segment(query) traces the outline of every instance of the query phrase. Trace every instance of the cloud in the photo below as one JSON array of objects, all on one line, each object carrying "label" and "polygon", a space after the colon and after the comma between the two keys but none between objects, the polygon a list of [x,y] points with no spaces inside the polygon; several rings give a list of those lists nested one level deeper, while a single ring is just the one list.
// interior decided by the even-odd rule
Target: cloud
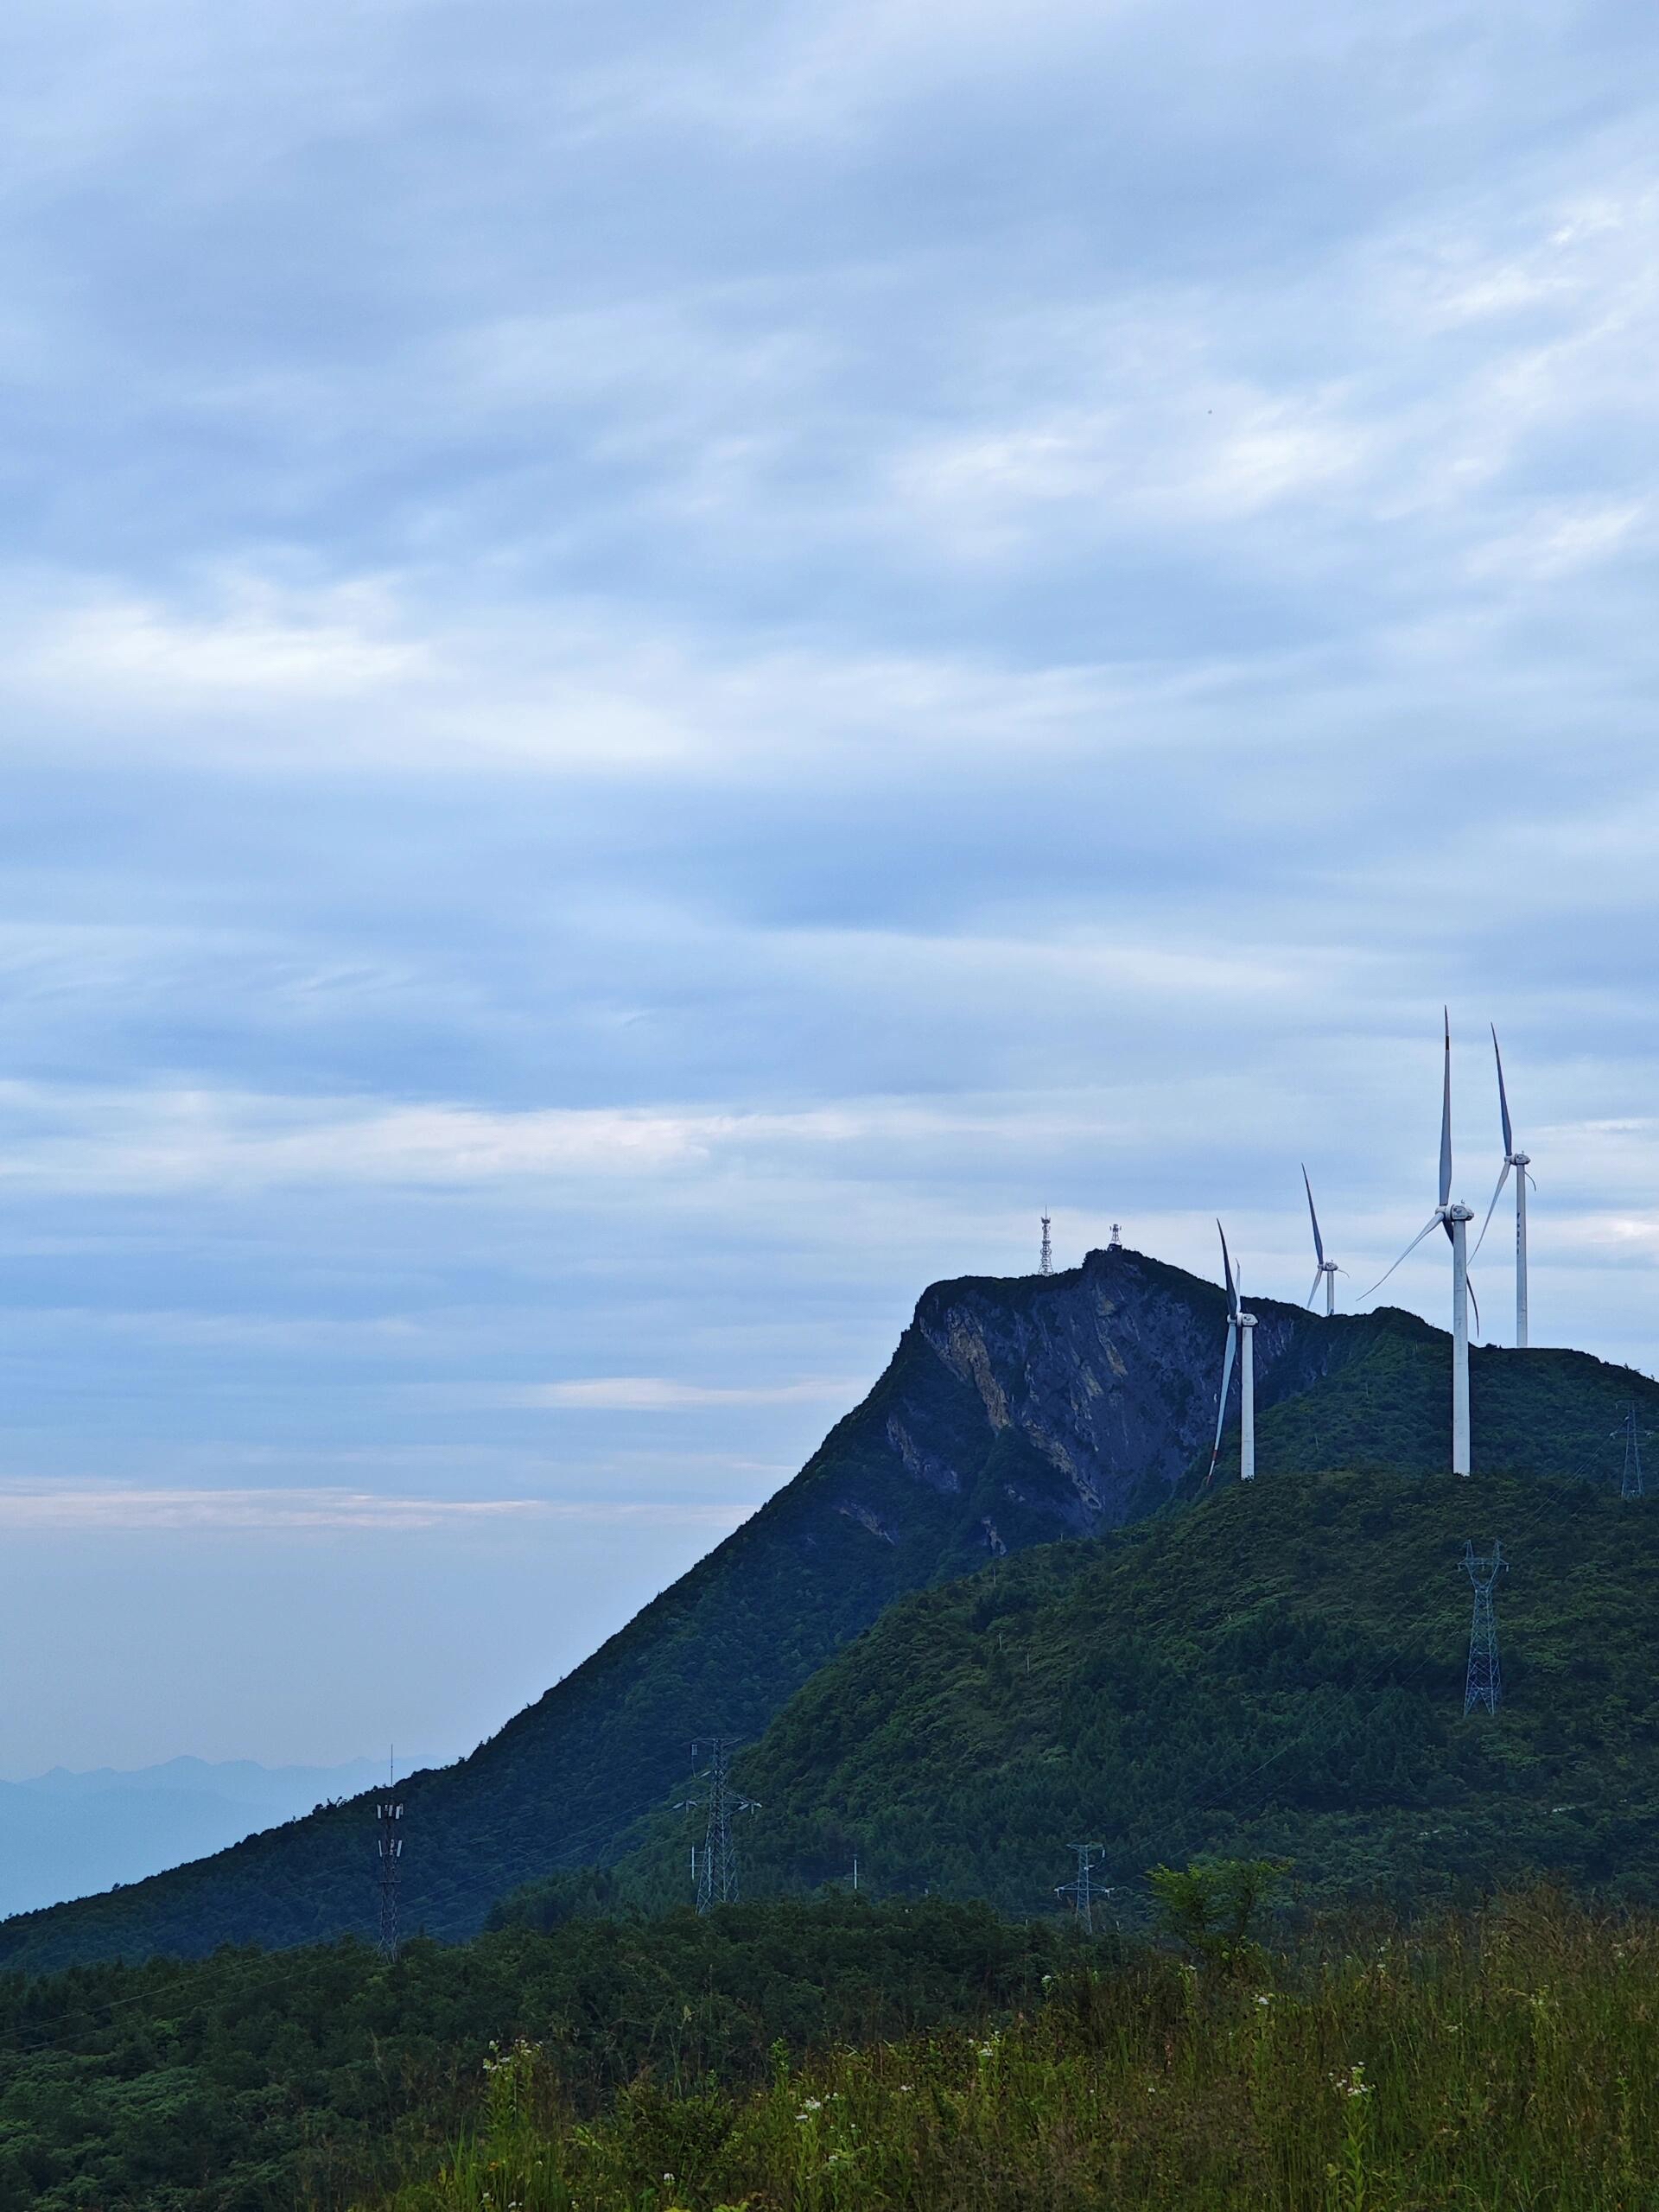
[{"label": "cloud", "polygon": [[36,645],[26,667],[39,685],[166,703],[175,711],[197,703],[217,709],[236,696],[256,696],[279,713],[311,702],[354,699],[430,672],[427,657],[418,645],[385,636],[389,611],[379,594],[364,585],[341,587],[301,603],[258,580],[246,579],[231,591],[231,605],[213,619],[168,618],[160,608],[129,598],[68,608]]},{"label": "cloud", "polygon": [[467,1185],[537,1178],[654,1173],[697,1157],[740,1126],[733,1117],[607,1109],[499,1112],[435,1103],[407,1105],[262,1097],[201,1091],[69,1095],[5,1085],[0,1103],[32,1130],[0,1170],[4,1177],[65,1188],[134,1192],[360,1182]]},{"label": "cloud", "polygon": [[674,1412],[715,1407],[791,1404],[830,1404],[846,1408],[857,1401],[861,1387],[855,1380],[820,1378],[758,1386],[709,1386],[648,1376],[614,1376],[576,1379],[527,1386],[511,1393],[509,1402],[529,1407],[596,1411]]},{"label": "cloud", "polygon": [[[647,640],[614,611],[569,609],[558,622],[517,607],[463,621],[437,614],[391,578],[306,593],[247,575],[208,582],[176,604],[120,597],[54,580],[14,579],[9,687],[25,753],[32,739],[97,754],[270,774],[432,779],[474,773],[618,781],[637,790],[641,775],[765,788],[804,766],[884,772],[897,738],[916,766],[938,766],[965,747],[991,755],[1017,730],[1023,742],[1065,753],[1112,698],[1111,678],[1090,668],[1020,671],[964,655],[833,652],[785,643],[721,651],[662,626]],[[778,731],[792,730],[786,760],[779,755]]]},{"label": "cloud", "polygon": [[366,1535],[432,1532],[508,1524],[536,1524],[620,1532],[641,1522],[726,1534],[753,1510],[750,1505],[658,1500],[650,1503],[511,1498],[401,1497],[380,1492],[329,1489],[203,1490],[23,1484],[0,1480],[0,1526],[17,1534],[48,1532],[92,1536],[169,1533],[219,1533],[249,1535],[358,1531]]},{"label": "cloud", "polygon": [[[75,1196],[396,1187],[486,1191],[494,1187],[686,1183],[734,1173],[836,1174],[838,1156],[855,1173],[879,1162],[917,1165],[945,1147],[993,1151],[1087,1142],[1103,1128],[1097,1096],[959,1093],[950,1099],[854,1096],[791,1112],[605,1109],[489,1110],[438,1103],[408,1107],[205,1092],[67,1091],[0,1084],[0,1118],[12,1122],[12,1140],[0,1165],[0,1184]],[[1161,997],[1191,995],[1200,1007],[1222,994],[1289,998],[1295,981],[1198,961],[1148,959],[1136,986]],[[1044,961],[990,948],[922,947],[917,966],[963,964],[999,983],[1041,982]],[[848,949],[874,967],[884,957],[880,945]],[[1079,963],[1085,990],[1092,981],[1087,959]],[[1058,960],[1062,988],[1075,979]]]}]

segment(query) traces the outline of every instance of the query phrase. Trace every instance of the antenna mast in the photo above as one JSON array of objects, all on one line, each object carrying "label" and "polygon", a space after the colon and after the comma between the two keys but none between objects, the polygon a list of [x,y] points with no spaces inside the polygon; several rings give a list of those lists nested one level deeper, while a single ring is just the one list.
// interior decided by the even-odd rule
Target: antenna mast
[{"label": "antenna mast", "polygon": [[1039,1272],[1044,1277],[1052,1274],[1052,1260],[1051,1230],[1051,1217],[1046,1211],[1041,1217],[1041,1236],[1039,1266]]},{"label": "antenna mast", "polygon": [[1465,1687],[1465,1717],[1479,1706],[1495,1714],[1503,1696],[1492,1588],[1498,1575],[1507,1568],[1500,1542],[1495,1542],[1491,1556],[1477,1555],[1471,1542],[1466,1542],[1462,1564],[1474,1588],[1473,1613]]},{"label": "antenna mast", "polygon": [[700,1854],[694,1847],[692,1854],[697,1912],[703,1916],[720,1904],[736,1903],[739,1896],[739,1865],[731,1825],[734,1814],[760,1810],[758,1804],[731,1789],[728,1769],[736,1742],[729,1737],[715,1736],[693,1741],[691,1748],[694,1759],[701,1751],[708,1752],[709,1763],[704,1775],[707,1795],[682,1801],[678,1809],[703,1809],[707,1816],[704,1844]]},{"label": "antenna mast", "polygon": [[1115,1222],[1109,1225],[1109,1249],[1122,1249],[1122,1235],[1120,1224]]},{"label": "antenna mast", "polygon": [[399,1948],[399,1881],[403,1846],[402,1822],[404,1806],[394,1796],[395,1763],[389,1758],[388,1794],[376,1802],[379,1900],[379,1952],[388,1962],[396,1959]]}]

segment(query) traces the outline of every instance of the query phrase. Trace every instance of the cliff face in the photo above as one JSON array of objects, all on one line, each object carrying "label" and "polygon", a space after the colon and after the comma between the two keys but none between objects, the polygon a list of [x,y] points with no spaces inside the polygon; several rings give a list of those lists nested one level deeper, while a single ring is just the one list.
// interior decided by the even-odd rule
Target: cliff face
[{"label": "cliff face", "polygon": [[[628,1847],[633,1826],[679,1792],[696,1734],[757,1735],[794,1691],[894,1599],[1035,1544],[1110,1529],[1157,1508],[1208,1460],[1225,1328],[1223,1290],[1139,1254],[1114,1249],[1053,1278],[957,1281],[929,1289],[881,1380],[770,1503],[568,1677],[457,1766],[410,1777],[405,1786],[404,1924],[449,1937],[473,1932],[501,1893],[562,1867],[609,1861]],[[206,1950],[223,1941],[293,1943],[374,1927],[372,1813],[368,1797],[315,1814],[204,1860],[115,1892],[0,1925],[0,1963],[51,1966],[91,1957]],[[1353,1445],[1406,1470],[1442,1462],[1445,1340],[1402,1313],[1332,1320],[1252,1299],[1264,1472],[1278,1421],[1297,1450],[1341,1442],[1340,1465],[1368,1464]],[[1390,1409],[1402,1402],[1404,1369],[1415,1376],[1423,1417],[1391,1453]],[[1363,1381],[1388,1366],[1386,1390]]]},{"label": "cliff face", "polygon": [[[1122,1249],[1092,1253],[1077,1271],[1006,1285],[971,1280],[931,1287],[891,1371],[884,1436],[909,1475],[986,1507],[976,1524],[989,1551],[1118,1526],[1160,1504],[1212,1440],[1226,1321],[1223,1292],[1144,1255]],[[1273,1301],[1253,1301],[1257,1403],[1264,1411],[1370,1348],[1379,1324],[1371,1319],[1325,1322]],[[917,1440],[938,1422],[940,1368],[963,1399],[964,1466],[929,1455]]]}]

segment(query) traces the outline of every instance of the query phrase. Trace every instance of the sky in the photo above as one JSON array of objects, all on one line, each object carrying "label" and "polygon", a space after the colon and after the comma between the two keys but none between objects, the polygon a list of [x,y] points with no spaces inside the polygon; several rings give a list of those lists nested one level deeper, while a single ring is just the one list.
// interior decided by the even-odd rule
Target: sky
[{"label": "sky", "polygon": [[[1637,4],[1165,0],[715,0],[707,7],[516,0],[16,0],[0,19],[0,1773],[171,1758],[453,1757],[542,1691],[784,1482],[874,1379],[930,1280],[1030,1270],[1045,1205],[1065,1265],[1122,1222],[1127,1242],[1216,1277],[1219,1213],[1254,1292],[1301,1299],[1313,1272],[1298,1163],[1305,1160],[1351,1302],[1434,1204],[1442,1003],[1456,1043],[1458,1194],[1484,1214],[1500,1158],[1490,1022],[1534,1171],[1532,1335],[1652,1368],[1659,1320],[1659,753],[1654,729],[1659,515],[1659,128],[1651,9]],[[1450,1294],[1438,1239],[1389,1288],[1438,1321]],[[1475,1273],[1488,1337],[1509,1325],[1499,1229]]]}]

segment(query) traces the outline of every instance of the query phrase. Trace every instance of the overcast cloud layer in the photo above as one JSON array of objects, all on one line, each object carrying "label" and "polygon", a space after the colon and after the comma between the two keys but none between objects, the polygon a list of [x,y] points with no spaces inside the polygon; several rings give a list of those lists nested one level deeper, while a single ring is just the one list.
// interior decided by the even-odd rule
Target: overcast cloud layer
[{"label": "overcast cloud layer", "polygon": [[[22,0],[0,21],[0,720],[7,768],[0,999],[0,1665],[32,1688],[0,1724],[0,1770],[199,1754],[333,1761],[397,1738],[460,1750],[540,1689],[778,1485],[874,1376],[929,1279],[1030,1268],[1046,1203],[1065,1264],[1121,1219],[1128,1242],[1210,1273],[1219,1211],[1256,1291],[1300,1298],[1312,1274],[1297,1163],[1307,1160],[1348,1298],[1380,1274],[1433,1204],[1441,1001],[1459,1038],[1459,1192],[1484,1211],[1499,1160],[1486,1022],[1497,1022],[1535,1176],[1534,1337],[1652,1364],[1659,1225],[1655,546],[1659,526],[1659,127],[1649,7],[972,0],[684,7],[395,0],[229,8],[204,0]],[[1443,1319],[1446,1263],[1434,1244],[1394,1279],[1402,1300]],[[1498,1233],[1478,1274],[1490,1336],[1507,1326]]]}]

